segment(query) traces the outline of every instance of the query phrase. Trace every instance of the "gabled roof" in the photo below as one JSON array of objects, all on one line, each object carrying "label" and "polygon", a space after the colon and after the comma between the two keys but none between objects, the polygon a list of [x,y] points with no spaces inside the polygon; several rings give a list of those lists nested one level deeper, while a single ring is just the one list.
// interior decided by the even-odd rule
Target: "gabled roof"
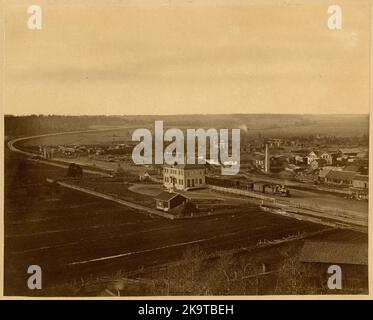
[{"label": "gabled roof", "polygon": [[360,265],[368,265],[368,249],[367,244],[361,243],[332,242],[310,241],[306,241],[300,253],[299,260],[303,262],[324,263],[328,263]]},{"label": "gabled roof", "polygon": [[340,148],[339,150],[344,154],[361,153],[359,152],[365,151],[360,148]]},{"label": "gabled roof", "polygon": [[169,192],[163,191],[154,198],[157,200],[170,201],[172,199],[178,196],[180,196],[186,198],[186,197],[178,193]]},{"label": "gabled roof", "polygon": [[339,151],[337,150],[324,150],[326,151],[322,151],[321,154],[325,154],[334,155],[339,153]]},{"label": "gabled roof", "polygon": [[345,172],[346,171],[348,171],[359,172],[360,168],[360,166],[359,165],[351,164],[344,167]]},{"label": "gabled roof", "polygon": [[367,182],[369,181],[369,179],[368,175],[356,175],[354,178],[354,180],[362,181]]},{"label": "gabled roof", "polygon": [[307,157],[308,157],[312,154],[314,154],[318,157],[320,157],[322,153],[318,151],[312,150],[308,153]]},{"label": "gabled roof", "polygon": [[353,180],[353,179],[357,174],[356,172],[348,171],[339,171],[331,170],[326,176],[326,178],[331,179],[348,180]]},{"label": "gabled roof", "polygon": [[321,169],[318,175],[319,177],[324,178],[325,178],[330,171],[334,169],[330,167],[325,167]]},{"label": "gabled roof", "polygon": [[202,164],[176,164],[172,165],[166,164],[163,166],[168,168],[185,169],[202,169],[206,168],[206,165]]}]

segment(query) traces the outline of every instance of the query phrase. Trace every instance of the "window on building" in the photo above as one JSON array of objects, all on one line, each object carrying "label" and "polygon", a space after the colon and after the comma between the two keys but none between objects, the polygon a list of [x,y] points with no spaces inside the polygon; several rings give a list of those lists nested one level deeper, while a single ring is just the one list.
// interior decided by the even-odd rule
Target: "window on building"
[{"label": "window on building", "polygon": [[199,182],[199,184],[202,184],[202,179],[200,177]]}]

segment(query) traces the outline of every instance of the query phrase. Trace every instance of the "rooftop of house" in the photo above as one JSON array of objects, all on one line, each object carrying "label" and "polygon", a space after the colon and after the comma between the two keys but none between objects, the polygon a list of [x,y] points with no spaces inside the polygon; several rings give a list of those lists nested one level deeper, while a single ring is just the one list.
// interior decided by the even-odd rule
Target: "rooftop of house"
[{"label": "rooftop of house", "polygon": [[345,172],[346,171],[359,172],[361,168],[360,167],[360,166],[355,164],[351,164],[344,167]]},{"label": "rooftop of house", "polygon": [[364,148],[353,147],[351,148],[340,148],[339,150],[344,154],[355,154],[360,153],[365,151]]},{"label": "rooftop of house", "polygon": [[320,171],[318,175],[319,177],[324,178],[325,178],[328,173],[332,170],[333,170],[333,167],[323,167]]},{"label": "rooftop of house", "polygon": [[180,196],[186,198],[185,196],[179,193],[170,192],[164,191],[161,192],[161,193],[156,196],[155,197],[156,200],[169,201],[178,196]]},{"label": "rooftop of house", "polygon": [[341,171],[331,170],[328,174],[327,172],[326,178],[329,179],[347,180],[353,180],[354,178],[357,174],[356,172],[348,171]]},{"label": "rooftop of house", "polygon": [[369,180],[369,179],[368,175],[356,175],[354,178],[354,180],[368,182]]},{"label": "rooftop of house", "polygon": [[322,152],[315,150],[313,150],[309,152],[307,156],[308,157],[315,155],[318,157],[320,157],[322,154]]},{"label": "rooftop of house", "polygon": [[300,253],[299,259],[301,262],[318,263],[328,263],[360,265],[368,265],[368,248],[367,244],[363,243],[327,242],[315,241],[306,241],[303,246]]},{"label": "rooftop of house", "polygon": [[164,164],[164,167],[167,168],[186,169],[186,170],[191,169],[205,169],[206,167],[206,165],[202,164],[177,164],[177,163],[172,165],[166,164]]}]

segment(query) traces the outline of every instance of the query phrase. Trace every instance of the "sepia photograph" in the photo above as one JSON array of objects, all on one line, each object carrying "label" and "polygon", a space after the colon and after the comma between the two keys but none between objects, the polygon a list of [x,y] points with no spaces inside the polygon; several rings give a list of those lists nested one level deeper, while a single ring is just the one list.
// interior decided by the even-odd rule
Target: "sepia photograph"
[{"label": "sepia photograph", "polygon": [[[254,297],[369,295],[368,255],[370,75],[371,10],[369,1],[321,1],[157,0],[151,1],[89,0],[42,0],[35,2],[17,0],[3,2],[3,29],[2,107],[4,131],[3,166],[3,296],[8,297],[58,298],[93,297]],[[138,314],[156,314],[157,310],[143,309]]]}]

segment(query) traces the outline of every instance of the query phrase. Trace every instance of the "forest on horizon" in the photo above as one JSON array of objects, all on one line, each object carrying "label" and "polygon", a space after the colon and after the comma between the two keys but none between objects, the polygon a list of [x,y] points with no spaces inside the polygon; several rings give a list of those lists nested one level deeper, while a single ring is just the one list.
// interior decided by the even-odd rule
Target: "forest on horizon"
[{"label": "forest on horizon", "polygon": [[24,116],[4,115],[4,133],[6,137],[16,137],[51,133],[88,130],[94,127],[127,126],[143,126],[148,127],[153,125],[154,121],[159,120],[163,120],[166,126],[197,128],[239,128],[246,132],[270,131],[288,135],[302,130],[303,134],[309,132],[311,134],[327,134],[334,135],[339,132],[345,135],[366,135],[369,131],[369,115],[305,115],[283,114],[229,114],[203,115],[200,114],[196,115],[101,115],[93,116],[89,115],[79,116],[55,115],[30,115]]}]

